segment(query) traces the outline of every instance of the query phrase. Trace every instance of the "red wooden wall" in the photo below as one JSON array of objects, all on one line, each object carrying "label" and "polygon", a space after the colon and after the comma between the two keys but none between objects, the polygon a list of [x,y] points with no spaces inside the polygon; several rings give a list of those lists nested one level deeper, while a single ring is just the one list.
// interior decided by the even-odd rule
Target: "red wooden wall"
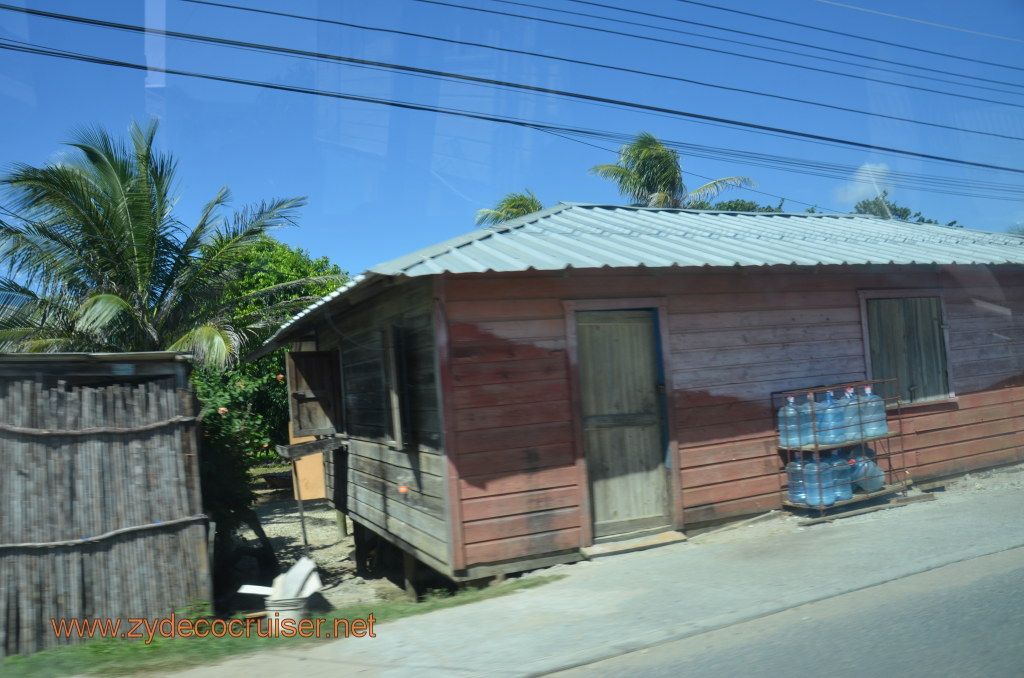
[{"label": "red wooden wall", "polygon": [[1024,271],[1018,268],[836,266],[815,270],[778,267],[755,269],[684,269],[656,272],[639,269],[451,275],[444,280],[455,422],[449,444],[460,478],[458,488],[466,564],[483,563],[579,547],[581,539],[580,491],[574,466],[563,300],[661,296],[668,299],[674,417],[678,439],[684,522],[689,525],[780,507],[781,463],[775,447],[771,392],[867,378],[857,289],[943,288],[949,328],[952,384],[959,401],[905,409],[903,451],[894,462],[919,479],[1020,460],[1024,433],[1017,421],[1024,408],[1024,323]]}]

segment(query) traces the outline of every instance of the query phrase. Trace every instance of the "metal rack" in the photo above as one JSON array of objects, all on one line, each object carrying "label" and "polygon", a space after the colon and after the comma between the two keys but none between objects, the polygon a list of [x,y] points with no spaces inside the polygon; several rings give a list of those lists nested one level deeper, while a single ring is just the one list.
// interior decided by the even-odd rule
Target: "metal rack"
[{"label": "metal rack", "polygon": [[[818,487],[833,492],[845,482],[822,485],[821,465],[822,453],[837,449],[851,448],[847,455],[860,446],[874,453],[873,460],[884,474],[883,486],[873,491],[864,491],[853,485],[851,489],[852,498],[815,505],[790,501],[788,484],[781,490],[785,493],[784,506],[817,511],[822,515],[829,510],[883,496],[905,491],[912,483],[904,460],[902,438],[902,412],[898,379],[888,379],[848,382],[795,390],[772,393],[772,409],[773,417],[786,402],[787,397],[792,396],[802,405],[809,397],[820,405],[825,392],[832,391],[836,398],[850,386],[860,395],[865,386],[871,386],[884,404],[889,432],[879,436],[862,436],[862,409],[855,406],[856,415],[851,422],[839,427],[842,441],[828,444],[819,443],[819,433],[834,431],[829,428],[822,428],[817,408],[811,407],[809,412],[813,443],[799,446],[784,445],[780,436],[778,445],[785,469],[798,453],[807,461],[813,460],[816,464]],[[807,425],[806,417],[798,411],[796,426]],[[839,407],[855,407],[848,403]]]}]

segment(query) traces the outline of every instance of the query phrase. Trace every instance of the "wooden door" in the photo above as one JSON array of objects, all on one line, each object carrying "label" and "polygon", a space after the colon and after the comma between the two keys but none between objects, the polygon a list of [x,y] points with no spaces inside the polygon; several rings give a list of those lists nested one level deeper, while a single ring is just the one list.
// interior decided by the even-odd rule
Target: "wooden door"
[{"label": "wooden door", "polygon": [[655,311],[650,309],[607,311],[576,311],[580,396],[583,420],[584,446],[594,525],[594,538],[600,538],[665,527],[671,525],[662,400],[663,388]]}]

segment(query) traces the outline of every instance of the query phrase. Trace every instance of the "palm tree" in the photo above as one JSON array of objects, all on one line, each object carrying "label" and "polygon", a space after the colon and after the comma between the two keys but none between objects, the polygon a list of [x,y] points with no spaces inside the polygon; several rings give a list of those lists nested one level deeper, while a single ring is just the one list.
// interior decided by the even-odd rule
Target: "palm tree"
[{"label": "palm tree", "polygon": [[506,195],[496,204],[494,209],[483,209],[477,211],[476,225],[497,224],[545,209],[530,189],[524,189],[526,193],[519,193],[513,192]]},{"label": "palm tree", "polygon": [[620,193],[632,198],[635,206],[662,207],[683,207],[695,202],[709,202],[729,187],[749,187],[755,184],[749,177],[729,177],[712,181],[688,193],[684,182],[678,152],[666,147],[649,132],[640,132],[633,141],[620,149],[618,163],[600,165],[590,168],[590,172],[618,184]]},{"label": "palm tree", "polygon": [[[7,277],[0,276],[0,351],[128,351],[179,350],[191,352],[200,364],[219,368],[235,361],[245,343],[307,301],[302,299],[283,300],[281,292],[311,282],[304,280],[233,296],[224,293],[245,272],[247,256],[269,229],[293,223],[295,211],[305,203],[301,198],[280,199],[244,208],[228,219],[219,215],[231,196],[225,187],[204,207],[195,226],[189,229],[174,215],[176,161],[152,149],[157,127],[155,121],[144,128],[133,122],[128,146],[98,128],[81,129],[69,145],[78,152],[71,159],[39,168],[18,163],[0,183],[13,206],[0,219],[0,260],[7,264]],[[263,300],[269,305],[254,311],[253,300]]]}]

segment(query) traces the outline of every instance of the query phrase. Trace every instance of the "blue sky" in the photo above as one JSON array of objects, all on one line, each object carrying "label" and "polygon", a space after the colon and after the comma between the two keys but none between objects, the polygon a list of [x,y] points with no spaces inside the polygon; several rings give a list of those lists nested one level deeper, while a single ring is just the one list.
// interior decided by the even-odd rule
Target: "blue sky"
[{"label": "blue sky", "polygon": [[[611,99],[983,164],[1024,169],[1024,101],[1024,4],[1017,0],[979,0],[971,4],[868,0],[712,1],[718,6],[938,52],[934,54],[809,29],[676,0],[603,1],[658,16],[633,14],[570,0],[450,0],[485,12],[416,1],[226,0],[222,2],[318,18],[310,21],[174,0],[7,0],[17,7],[453,73]],[[220,186],[230,186],[236,207],[268,197],[309,196],[298,226],[276,236],[354,272],[474,228],[475,210],[491,206],[507,192],[531,188],[546,206],[562,201],[625,204],[612,185],[586,172],[591,166],[615,161],[616,138],[576,139],[524,127],[353,101],[0,50],[1,165],[56,161],[76,127],[97,124],[121,134],[132,120],[161,119],[158,145],[179,159],[180,218],[191,223]],[[701,146],[681,151],[691,189],[711,178],[744,174],[756,180],[759,192],[733,190],[722,196],[775,204],[784,196],[788,210],[851,211],[855,202],[888,187],[891,199],[937,219],[997,232],[1024,225],[1024,175],[820,143],[565,97],[244,50],[62,21],[0,9],[0,45],[29,43],[119,61],[549,124],[628,135],[646,130],[666,140]],[[870,112],[873,116],[562,61],[338,25],[329,21],[402,31],[637,70]],[[828,177],[794,173],[776,157],[831,164]],[[764,62],[764,58],[848,73],[848,77]],[[892,120],[879,114],[982,132],[978,134]],[[723,149],[768,155],[766,167]],[[963,190],[921,191],[945,178]],[[679,45],[670,41],[749,55],[750,59]],[[492,12],[538,17],[570,25],[556,25]],[[585,26],[639,35],[635,37],[587,30]],[[943,54],[1002,64],[1009,68],[956,59]],[[817,46],[852,53],[855,57],[815,50]],[[705,27],[673,22],[672,18],[709,24]]]}]

